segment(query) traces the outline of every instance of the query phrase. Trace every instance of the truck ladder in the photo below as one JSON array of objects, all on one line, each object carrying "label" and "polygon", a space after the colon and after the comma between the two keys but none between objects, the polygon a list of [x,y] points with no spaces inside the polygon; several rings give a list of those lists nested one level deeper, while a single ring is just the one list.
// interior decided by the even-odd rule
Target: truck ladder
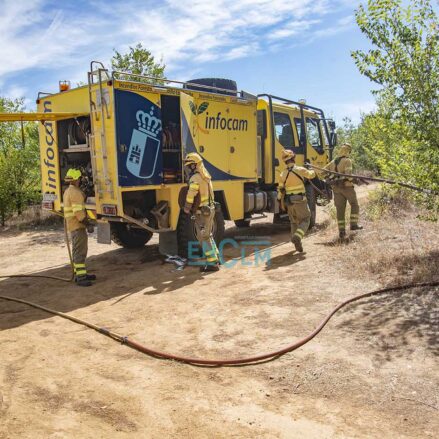
[{"label": "truck ladder", "polygon": [[[93,119],[93,130],[90,136],[91,157],[92,161],[93,175],[96,187],[96,192],[101,196],[107,193],[114,199],[114,190],[112,182],[108,172],[108,166],[107,143],[105,128],[105,119],[110,119],[111,115],[104,94],[104,90],[102,83],[104,78],[109,79],[108,71],[101,62],[91,61],[90,70],[88,74],[88,85],[90,108],[90,114]],[[100,141],[100,149],[102,160],[102,174],[97,166],[97,147],[96,136]],[[94,102],[92,94],[93,85],[95,84],[95,77],[99,88],[96,94],[98,102]],[[97,122],[100,122],[100,128],[96,129]],[[97,64],[97,68],[94,69],[95,64]]]}]

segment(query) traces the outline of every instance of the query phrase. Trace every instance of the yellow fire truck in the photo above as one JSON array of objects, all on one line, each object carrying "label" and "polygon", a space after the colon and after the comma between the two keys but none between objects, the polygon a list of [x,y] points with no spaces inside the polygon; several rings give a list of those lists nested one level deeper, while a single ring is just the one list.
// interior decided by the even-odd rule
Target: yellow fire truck
[{"label": "yellow fire truck", "polygon": [[[180,254],[187,255],[187,242],[196,239],[192,220],[186,215],[181,215],[178,200],[180,190],[185,184],[182,160],[188,152],[197,152],[203,157],[206,168],[212,174],[216,201],[220,204],[215,220],[214,233],[216,241],[222,240],[225,220],[233,220],[238,227],[247,227],[254,216],[270,212],[280,214],[276,195],[277,177],[283,168],[280,158],[282,148],[292,149],[297,155],[297,163],[302,165],[306,159],[321,168],[328,163],[335,145],[334,123],[326,119],[323,110],[298,102],[266,94],[257,96],[238,90],[234,81],[221,79],[201,79],[184,82],[159,79],[117,71],[109,72],[100,62],[91,62],[87,86],[71,89],[67,83],[60,83],[60,92],[55,94],[38,93],[37,112],[29,117],[40,121],[40,138],[43,205],[46,209],[62,212],[63,178],[70,167],[80,168],[84,175],[82,187],[87,197],[87,209],[97,220],[99,242],[110,243],[111,239],[122,246],[131,247],[144,246],[156,231],[163,243],[175,240]],[[312,186],[307,186],[307,195],[314,222],[318,195]],[[328,190],[317,180],[321,190]]]}]

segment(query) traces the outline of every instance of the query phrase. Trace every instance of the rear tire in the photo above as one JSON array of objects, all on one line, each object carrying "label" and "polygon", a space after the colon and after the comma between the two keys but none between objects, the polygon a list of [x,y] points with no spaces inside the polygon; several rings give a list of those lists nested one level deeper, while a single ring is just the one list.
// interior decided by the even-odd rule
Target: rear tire
[{"label": "rear tire", "polygon": [[314,189],[311,185],[307,184],[306,187],[306,195],[308,206],[310,210],[311,214],[309,229],[311,229],[315,226],[316,222],[316,193]]},{"label": "rear tire", "polygon": [[111,235],[113,242],[122,247],[127,248],[140,248],[144,246],[152,237],[153,233],[147,230],[133,228],[129,225],[125,223],[112,223],[111,228]]},{"label": "rear tire", "polygon": [[[185,214],[181,209],[177,227],[177,232],[178,254],[184,258],[188,258],[188,243],[192,241],[198,241],[195,230],[195,223],[190,214]],[[213,228],[213,236],[217,245],[219,245],[224,236],[225,228],[225,222],[223,214],[221,210],[215,212]]]}]

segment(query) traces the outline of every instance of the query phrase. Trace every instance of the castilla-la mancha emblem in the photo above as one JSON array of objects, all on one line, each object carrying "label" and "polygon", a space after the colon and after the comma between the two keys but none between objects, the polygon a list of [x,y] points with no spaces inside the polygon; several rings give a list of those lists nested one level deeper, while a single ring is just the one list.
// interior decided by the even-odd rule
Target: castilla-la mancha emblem
[{"label": "castilla-la mancha emblem", "polygon": [[141,110],[137,111],[136,116],[138,128],[133,130],[126,164],[128,171],[137,177],[142,178],[151,178],[154,174],[157,162],[158,155],[160,148],[162,123],[160,119],[154,116],[154,108],[153,105],[148,113]]}]

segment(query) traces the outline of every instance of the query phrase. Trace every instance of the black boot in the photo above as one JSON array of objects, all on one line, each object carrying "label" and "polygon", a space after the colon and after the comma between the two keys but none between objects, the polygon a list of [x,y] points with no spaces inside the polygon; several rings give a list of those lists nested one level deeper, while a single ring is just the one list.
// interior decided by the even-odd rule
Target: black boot
[{"label": "black boot", "polygon": [[86,276],[77,276],[75,279],[76,286],[77,285],[83,287],[87,287],[92,285],[92,284],[91,280],[88,280]]},{"label": "black boot", "polygon": [[298,236],[294,235],[292,238],[292,243],[294,244],[296,251],[300,253],[303,252],[303,247],[301,241],[301,240]]},{"label": "black boot", "polygon": [[356,224],[351,224],[350,229],[352,231],[358,230],[362,230],[363,228],[363,226]]},{"label": "black boot", "polygon": [[210,265],[207,264],[201,267],[200,268],[200,272],[215,272],[219,271],[219,266],[218,264]]},{"label": "black boot", "polygon": [[96,275],[94,274],[87,274],[86,277],[87,280],[94,281],[96,280]]},{"label": "black boot", "polygon": [[345,239],[346,237],[346,231],[344,230],[339,230],[339,238],[341,239]]}]

